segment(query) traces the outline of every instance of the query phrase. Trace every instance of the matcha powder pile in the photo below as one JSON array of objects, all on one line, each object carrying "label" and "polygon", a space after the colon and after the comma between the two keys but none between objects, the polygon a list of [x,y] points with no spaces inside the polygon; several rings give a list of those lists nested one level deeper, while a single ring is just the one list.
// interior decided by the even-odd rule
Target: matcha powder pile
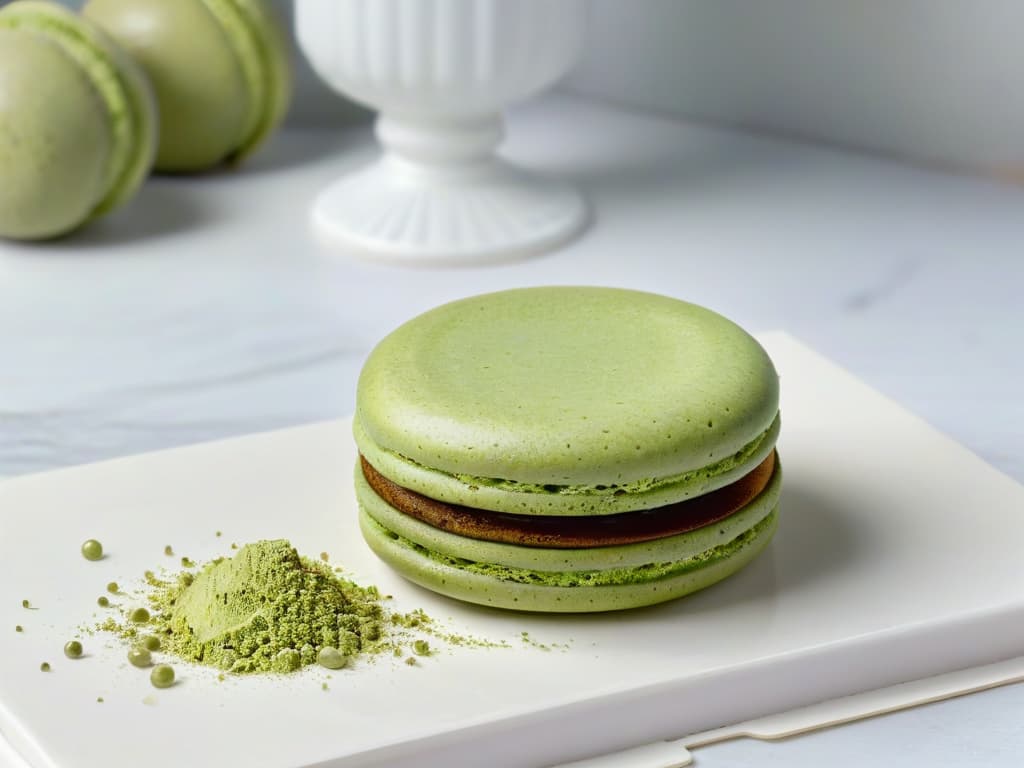
[{"label": "matcha powder pile", "polygon": [[[346,659],[360,654],[392,649],[385,635],[388,619],[380,603],[379,592],[373,587],[365,588],[336,576],[326,564],[301,557],[286,540],[255,542],[244,547],[233,557],[214,560],[197,574],[183,573],[173,582],[150,581],[154,591],[150,596],[155,615],[144,631],[159,634],[165,650],[184,659],[235,673],[290,672],[315,662],[323,648],[337,649]],[[122,633],[130,636],[134,629],[121,627]]]}]

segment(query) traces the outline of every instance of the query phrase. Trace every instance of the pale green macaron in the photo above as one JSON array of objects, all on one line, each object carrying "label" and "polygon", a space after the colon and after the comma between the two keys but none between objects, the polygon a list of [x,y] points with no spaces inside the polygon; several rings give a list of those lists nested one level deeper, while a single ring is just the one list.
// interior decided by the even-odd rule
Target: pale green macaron
[{"label": "pale green macaron", "polygon": [[141,70],[102,31],[61,6],[40,0],[20,0],[0,9],[0,236],[21,239],[42,239],[60,236],[118,207],[135,193],[150,169],[156,144],[156,116],[153,95]]},{"label": "pale green macaron", "polygon": [[712,525],[643,542],[571,549],[481,540],[470,530],[440,530],[380,497],[357,467],[356,488],[364,536],[374,551],[412,581],[456,598],[508,608],[549,611],[613,610],[660,602],[702,588],[738,570],[767,544],[776,527],[782,472],[771,458],[779,432],[778,377],[766,351],[742,328],[708,309],[664,296],[612,288],[548,287],[506,291],[453,302],[414,318],[381,341],[368,358],[358,384],[354,435],[361,454],[378,474],[407,491],[451,506],[458,513],[499,512],[510,525],[520,516],[558,518],[571,528],[573,519],[615,516],[672,507],[671,514],[692,515],[692,503],[749,480],[760,466],[768,475],[742,507]]},{"label": "pale green macaron", "polygon": [[258,147],[282,121],[290,102],[292,76],[286,35],[265,0],[88,0],[82,13],[105,29],[139,62],[152,82],[160,108],[160,140],[154,167],[162,172],[194,172],[241,160]]}]

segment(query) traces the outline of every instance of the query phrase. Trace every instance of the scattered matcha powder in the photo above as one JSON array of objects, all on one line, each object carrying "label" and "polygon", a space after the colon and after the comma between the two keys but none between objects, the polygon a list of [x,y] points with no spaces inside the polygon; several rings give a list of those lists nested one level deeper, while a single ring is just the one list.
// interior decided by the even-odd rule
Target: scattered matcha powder
[{"label": "scattered matcha powder", "polygon": [[[382,597],[376,587],[364,587],[337,575],[327,563],[300,556],[286,540],[274,540],[245,545],[232,556],[216,558],[196,572],[186,571],[161,579],[146,571],[148,614],[145,630],[160,643],[161,650],[181,659],[237,674],[262,673],[289,673],[316,663],[330,669],[342,669],[359,656],[389,653],[400,659],[407,649],[424,656],[434,653],[422,634],[456,645],[474,647],[511,647],[505,642],[494,642],[443,632],[423,610],[401,613],[384,610]],[[128,622],[112,616],[97,625],[95,629],[113,633],[137,647],[149,639],[134,622],[138,608],[128,614]],[[404,662],[413,666],[417,659],[411,654]]]},{"label": "scattered matcha powder", "polygon": [[[346,658],[390,649],[393,644],[384,628],[389,618],[381,608],[378,590],[336,577],[326,565],[298,555],[287,541],[262,541],[242,547],[234,557],[216,559],[196,573],[182,573],[174,578],[157,582],[147,596],[152,610],[148,630],[161,639],[163,650],[180,658],[234,673],[287,673],[317,662],[319,650],[329,646]],[[98,628],[115,632],[130,641],[138,635],[133,627],[108,620]]]}]

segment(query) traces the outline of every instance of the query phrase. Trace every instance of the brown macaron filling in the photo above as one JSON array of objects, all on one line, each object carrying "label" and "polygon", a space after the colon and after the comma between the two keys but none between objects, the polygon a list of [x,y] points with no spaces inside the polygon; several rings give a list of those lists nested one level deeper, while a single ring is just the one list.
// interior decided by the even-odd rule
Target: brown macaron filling
[{"label": "brown macaron filling", "polygon": [[468,538],[526,546],[553,548],[584,548],[637,543],[693,531],[731,516],[755,499],[769,483],[775,470],[776,454],[774,449],[758,466],[738,480],[724,487],[697,497],[651,509],[605,515],[575,516],[524,515],[497,512],[442,502],[401,486],[384,477],[361,455],[360,460],[363,475],[372,489],[393,508],[436,528]]}]

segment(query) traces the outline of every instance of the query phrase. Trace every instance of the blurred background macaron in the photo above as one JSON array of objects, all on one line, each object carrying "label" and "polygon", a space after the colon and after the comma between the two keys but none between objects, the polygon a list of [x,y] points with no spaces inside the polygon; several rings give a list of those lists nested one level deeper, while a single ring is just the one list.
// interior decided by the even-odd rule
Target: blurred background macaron
[{"label": "blurred background macaron", "polygon": [[84,5],[83,15],[103,28],[135,58],[151,80],[159,107],[160,127],[155,169],[162,172],[196,172],[239,161],[256,149],[281,122],[288,108],[293,84],[287,36],[270,7],[260,0],[91,0]]},{"label": "blurred background macaron", "polygon": [[44,239],[60,236],[122,204],[134,194],[150,170],[156,144],[156,119],[154,98],[144,75],[128,56],[98,28],[68,10],[43,0],[20,0],[0,8],[0,236],[21,239]]}]

